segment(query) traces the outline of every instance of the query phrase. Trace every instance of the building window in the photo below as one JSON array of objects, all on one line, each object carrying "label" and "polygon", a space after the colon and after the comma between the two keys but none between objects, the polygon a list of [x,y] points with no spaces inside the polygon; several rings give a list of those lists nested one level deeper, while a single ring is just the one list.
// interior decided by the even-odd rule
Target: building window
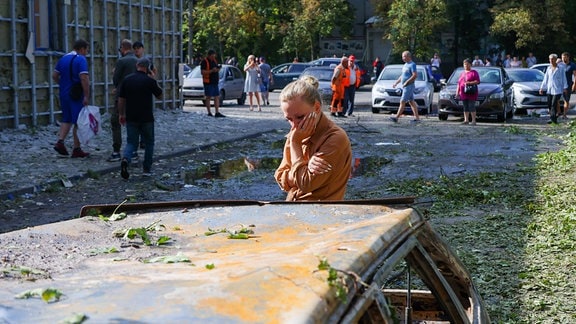
[{"label": "building window", "polygon": [[64,13],[70,6],[70,0],[32,0],[33,6],[32,6],[30,15],[33,20],[31,23],[34,34],[35,50],[62,50],[66,47],[62,45],[65,43],[64,30],[65,26]]}]

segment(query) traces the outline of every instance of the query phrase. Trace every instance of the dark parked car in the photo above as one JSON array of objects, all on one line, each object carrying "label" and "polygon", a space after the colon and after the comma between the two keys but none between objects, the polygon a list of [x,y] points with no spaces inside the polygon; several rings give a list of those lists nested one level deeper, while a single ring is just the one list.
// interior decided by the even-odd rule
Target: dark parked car
[{"label": "dark parked car", "polygon": [[272,68],[273,77],[273,81],[269,87],[269,92],[277,89],[282,89],[289,83],[293,81],[298,79],[302,72],[311,65],[307,63],[285,63],[279,65]]},{"label": "dark parked car", "polygon": [[[513,83],[504,69],[500,67],[473,67],[478,73],[480,77],[480,83],[478,86],[478,99],[476,102],[477,116],[496,116],[498,121],[504,121],[508,118],[511,118],[513,114],[512,95],[512,91],[511,87]],[[456,97],[457,83],[464,68],[460,67],[455,70],[447,81],[445,87],[439,92],[438,113],[439,120],[447,120],[449,115],[463,116],[463,108],[462,101]]]},{"label": "dark parked car", "polygon": [[[405,323],[406,318],[412,323],[490,323],[489,315],[471,276],[454,251],[418,211],[404,206],[414,201],[405,198],[387,200],[327,202],[189,201],[135,204],[84,206],[79,218],[66,222],[33,227],[18,232],[3,234],[29,238],[29,246],[38,245],[38,237],[57,240],[57,252],[45,259],[66,257],[75,259],[74,266],[57,272],[50,269],[49,276],[35,280],[3,280],[0,295],[2,302],[0,317],[3,323],[53,323],[60,319],[79,322],[80,315],[88,317],[91,323],[258,323]],[[86,240],[85,232],[94,237],[109,237],[115,234],[118,248],[111,252],[111,245],[102,245],[92,251],[78,251],[78,240]],[[168,238],[168,242],[159,246],[144,245],[139,235],[121,234],[136,229],[145,230],[146,239],[155,242],[161,237]],[[130,213],[128,218],[108,224],[91,215],[110,215],[117,212]],[[50,303],[35,298],[17,299],[41,295]],[[53,297],[59,291],[63,298]]]},{"label": "dark parked car", "polygon": [[185,77],[189,75],[192,70],[192,68],[186,64],[183,64],[183,76]]},{"label": "dark parked car", "polygon": [[539,92],[540,86],[544,77],[544,73],[537,69],[521,68],[510,68],[506,70],[510,78],[514,82],[512,86],[512,102],[515,114],[526,114],[528,109],[547,109],[547,97],[545,93],[541,95]]},{"label": "dark parked car", "polygon": [[321,94],[324,105],[330,105],[331,103],[332,95],[331,80],[334,72],[334,68],[330,67],[322,66],[314,66],[308,68],[301,74],[300,79],[304,76],[309,75],[314,77],[318,80],[319,84],[319,90]]},{"label": "dark parked car", "polygon": [[[333,58],[322,58],[309,62],[314,66],[330,66],[334,65],[335,66],[341,63],[341,58],[335,58],[331,57]],[[356,59],[355,63],[358,67],[360,69],[361,79],[360,86],[366,85],[371,83],[371,77],[369,72],[364,66],[362,62]]]}]

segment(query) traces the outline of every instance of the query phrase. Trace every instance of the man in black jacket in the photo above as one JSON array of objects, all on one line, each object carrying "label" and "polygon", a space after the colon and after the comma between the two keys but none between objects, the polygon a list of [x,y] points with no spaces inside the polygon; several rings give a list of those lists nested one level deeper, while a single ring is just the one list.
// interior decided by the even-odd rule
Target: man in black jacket
[{"label": "man in black jacket", "polygon": [[160,99],[162,95],[162,90],[159,86],[156,80],[147,75],[150,65],[149,59],[145,58],[140,58],[137,63],[137,71],[124,79],[120,86],[118,96],[118,102],[120,121],[121,125],[126,125],[127,137],[127,142],[121,163],[121,176],[125,179],[129,179],[128,167],[134,152],[138,147],[140,137],[145,145],[145,149],[143,165],[143,174],[150,177],[153,159],[154,141],[154,131],[153,96]]},{"label": "man in black jacket", "polygon": [[115,89],[115,103],[111,113],[111,118],[110,120],[112,133],[113,147],[113,152],[107,161],[112,162],[120,161],[120,151],[122,142],[121,127],[119,120],[118,105],[118,93],[117,91],[124,78],[130,74],[136,72],[136,68],[137,58],[132,49],[132,42],[125,38],[121,43],[119,50],[122,56],[122,57],[117,60],[113,74],[113,82]]}]

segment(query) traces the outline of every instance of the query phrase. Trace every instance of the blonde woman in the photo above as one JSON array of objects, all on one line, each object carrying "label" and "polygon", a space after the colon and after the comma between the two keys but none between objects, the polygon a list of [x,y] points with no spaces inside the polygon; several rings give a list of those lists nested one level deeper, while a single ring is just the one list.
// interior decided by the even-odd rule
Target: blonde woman
[{"label": "blonde woman", "polygon": [[246,63],[244,67],[244,70],[246,74],[245,84],[244,88],[244,92],[248,94],[250,106],[250,111],[254,111],[253,102],[253,96],[257,97],[256,98],[258,111],[261,111],[260,100],[259,91],[260,93],[260,74],[261,72],[257,62],[256,63],[255,55],[249,55]]},{"label": "blonde woman", "polygon": [[347,183],[350,176],[352,161],[352,154],[350,141],[345,131],[324,115],[322,108],[321,96],[318,90],[318,81],[312,77],[293,81],[282,90],[279,97],[282,113],[290,126],[290,130],[286,137],[282,161],[275,173],[275,178],[281,189],[287,193],[286,201],[296,201],[343,200],[345,195]]}]

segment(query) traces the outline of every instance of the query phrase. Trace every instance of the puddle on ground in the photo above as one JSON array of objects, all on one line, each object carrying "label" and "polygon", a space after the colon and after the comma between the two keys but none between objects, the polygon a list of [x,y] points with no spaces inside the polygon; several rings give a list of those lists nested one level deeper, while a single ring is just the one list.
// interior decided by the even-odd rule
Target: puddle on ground
[{"label": "puddle on ground", "polygon": [[357,157],[353,159],[353,163],[351,175],[351,178],[355,177],[376,175],[380,171],[383,166],[392,162],[392,160],[384,157],[365,157],[361,158]]},{"label": "puddle on ground", "polygon": [[243,172],[249,171],[253,171],[257,169],[270,170],[275,170],[279,165],[281,161],[281,158],[268,158],[254,159],[246,157],[230,160],[206,162],[196,169],[181,170],[181,177],[185,184],[194,184],[196,180],[216,179],[227,180]]},{"label": "puddle on ground", "polygon": [[[198,180],[204,180],[215,179],[226,180],[236,176],[241,173],[247,171],[251,172],[257,169],[274,171],[280,164],[282,158],[264,158],[256,159],[245,157],[231,160],[219,161],[215,161],[204,163],[199,167],[195,169],[181,170],[181,177],[185,184],[193,184]],[[368,175],[379,172],[382,166],[391,162],[392,160],[382,157],[358,157],[353,159],[351,178],[355,177]]]}]

